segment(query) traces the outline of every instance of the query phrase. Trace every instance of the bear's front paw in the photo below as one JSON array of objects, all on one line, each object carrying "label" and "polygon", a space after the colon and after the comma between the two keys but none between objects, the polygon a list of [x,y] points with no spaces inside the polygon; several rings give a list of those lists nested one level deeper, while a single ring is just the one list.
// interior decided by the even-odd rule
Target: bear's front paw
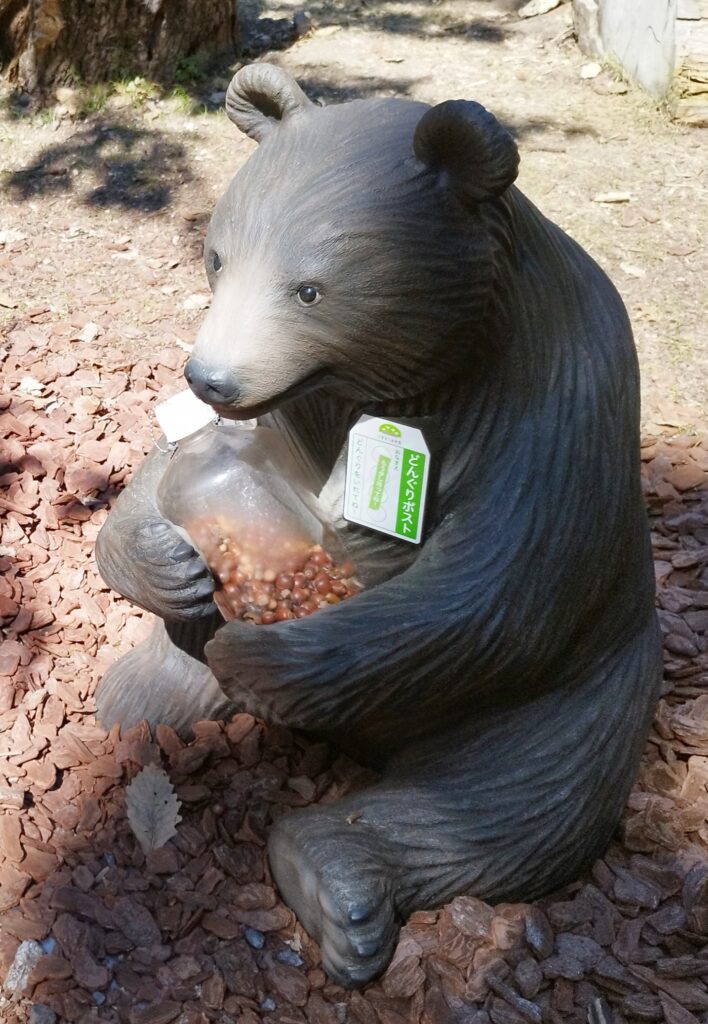
[{"label": "bear's front paw", "polygon": [[126,596],[132,597],[138,604],[162,618],[187,621],[213,614],[215,607],[213,597],[215,582],[205,563],[193,547],[185,541],[168,521],[161,519],[150,519],[139,525],[131,537],[129,571],[132,578],[128,583]]}]

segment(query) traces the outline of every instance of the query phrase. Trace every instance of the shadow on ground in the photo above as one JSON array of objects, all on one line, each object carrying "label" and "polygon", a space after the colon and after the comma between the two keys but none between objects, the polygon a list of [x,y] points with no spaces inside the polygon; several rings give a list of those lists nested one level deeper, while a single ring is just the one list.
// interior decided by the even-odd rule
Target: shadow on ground
[{"label": "shadow on ground", "polygon": [[[68,140],[42,148],[32,163],[5,176],[3,186],[17,201],[55,197],[62,194],[77,194],[87,206],[149,212],[156,212],[168,206],[182,187],[195,180],[185,147],[180,143],[168,138],[157,128],[148,129],[102,120],[80,128]],[[348,79],[346,85],[339,84],[334,73],[331,78],[321,73],[301,76],[300,83],[312,100],[325,104],[383,96],[407,97],[416,78],[382,78],[377,76]],[[544,119],[534,118],[522,122],[504,121],[512,134],[520,140],[533,135],[556,133],[566,139],[575,136],[593,134],[592,128],[581,125],[567,127]]]},{"label": "shadow on ground", "polygon": [[7,175],[2,185],[18,200],[82,192],[84,204],[95,207],[112,207],[152,212],[163,209],[172,199],[179,187],[193,180],[185,148],[167,137],[156,128],[145,129],[101,120],[80,129],[65,141],[45,147],[31,164]]},{"label": "shadow on ground", "polygon": [[589,136],[596,137],[598,133],[592,126],[585,124],[576,124],[570,125],[544,118],[530,118],[518,121],[500,116],[500,119],[514,138],[520,141],[532,136],[554,133],[566,140],[581,136]]},{"label": "shadow on ground", "polygon": [[297,73],[297,81],[312,101],[326,105],[357,99],[372,99],[395,96],[401,98],[409,97],[411,88],[420,80],[415,78],[385,78],[377,76],[348,76],[343,84],[337,69],[333,67],[329,73],[321,71],[317,74]]},{"label": "shadow on ground", "polygon": [[[477,17],[471,17],[464,2],[458,3],[455,13],[443,10],[435,0],[419,5],[423,10],[412,10],[408,0],[390,0],[386,3],[371,4],[365,0],[315,0],[307,5],[308,12],[317,24],[324,26],[337,24],[361,27],[368,30],[390,32],[394,34],[423,38],[433,35],[448,34],[463,35],[489,42],[502,42],[508,33],[497,20],[493,21]],[[486,0],[491,13],[498,17],[499,13],[514,13],[526,0]],[[249,6],[251,18],[257,14],[264,5],[253,1]],[[295,11],[300,5],[295,2],[278,5],[284,9]]]}]

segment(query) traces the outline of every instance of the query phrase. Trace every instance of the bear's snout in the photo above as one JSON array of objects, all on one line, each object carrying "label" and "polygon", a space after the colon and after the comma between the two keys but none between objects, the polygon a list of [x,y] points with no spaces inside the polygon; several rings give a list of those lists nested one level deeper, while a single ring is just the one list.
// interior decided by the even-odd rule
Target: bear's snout
[{"label": "bear's snout", "polygon": [[190,358],[185,367],[184,374],[191,390],[204,402],[214,405],[230,405],[237,402],[240,394],[240,387],[234,376],[227,371],[217,371],[212,369],[198,359]]}]

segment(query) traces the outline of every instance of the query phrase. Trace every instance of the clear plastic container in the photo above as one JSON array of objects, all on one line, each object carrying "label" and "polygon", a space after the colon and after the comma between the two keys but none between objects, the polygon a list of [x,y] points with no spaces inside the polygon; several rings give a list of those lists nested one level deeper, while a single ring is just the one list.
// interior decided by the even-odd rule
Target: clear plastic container
[{"label": "clear plastic container", "polygon": [[264,625],[307,616],[321,608],[349,598],[361,589],[338,538],[324,521],[314,497],[282,437],[271,428],[228,422],[211,422],[180,441],[158,488],[158,504],[162,515],[187,535],[218,581],[215,601],[226,620],[238,619]]}]

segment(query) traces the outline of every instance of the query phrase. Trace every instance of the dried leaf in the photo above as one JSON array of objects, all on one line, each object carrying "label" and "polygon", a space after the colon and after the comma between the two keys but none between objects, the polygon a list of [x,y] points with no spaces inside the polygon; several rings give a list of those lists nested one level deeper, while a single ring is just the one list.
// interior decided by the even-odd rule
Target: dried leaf
[{"label": "dried leaf", "polygon": [[629,276],[639,278],[643,278],[646,273],[645,269],[626,262],[620,262],[620,268]]},{"label": "dried leaf", "polygon": [[630,202],[632,197],[630,192],[615,190],[606,192],[598,193],[593,197],[593,202],[607,204],[612,204]]},{"label": "dried leaf", "polygon": [[530,0],[518,10],[518,16],[522,18],[529,18],[547,13],[559,6],[562,0]]},{"label": "dried leaf", "polygon": [[211,300],[211,296],[205,293],[192,293],[182,302],[182,308],[186,311],[202,310],[208,308]]},{"label": "dried leaf", "polygon": [[149,765],[138,773],[126,791],[126,806],[129,823],[144,852],[148,853],[165,845],[170,838],[176,834],[176,827],[182,817],[178,813],[180,805],[168,776],[164,771],[153,765]]}]

